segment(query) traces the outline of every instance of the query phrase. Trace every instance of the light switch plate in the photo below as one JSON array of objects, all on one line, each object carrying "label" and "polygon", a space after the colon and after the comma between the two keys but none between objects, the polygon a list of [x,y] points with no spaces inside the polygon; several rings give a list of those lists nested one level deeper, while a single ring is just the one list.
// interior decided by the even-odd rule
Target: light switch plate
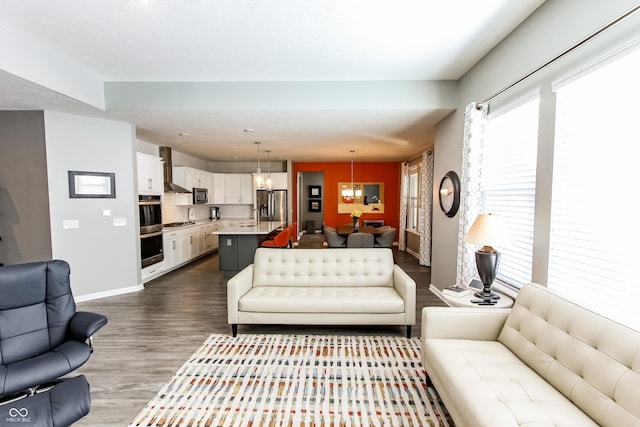
[{"label": "light switch plate", "polygon": [[104,217],[108,217],[112,215],[112,213],[111,209],[105,208],[106,209],[102,209],[102,216]]},{"label": "light switch plate", "polygon": [[78,229],[79,227],[79,220],[63,220],[63,229]]},{"label": "light switch plate", "polygon": [[113,221],[113,226],[126,226],[127,223],[126,218],[114,218]]}]

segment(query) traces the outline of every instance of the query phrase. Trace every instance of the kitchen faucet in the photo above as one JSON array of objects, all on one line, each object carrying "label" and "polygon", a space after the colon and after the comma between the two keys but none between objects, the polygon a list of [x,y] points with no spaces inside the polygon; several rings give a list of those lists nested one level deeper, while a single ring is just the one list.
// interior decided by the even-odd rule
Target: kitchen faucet
[{"label": "kitchen faucet", "polygon": [[254,208],[253,211],[255,220],[258,225],[260,222],[260,216],[257,208]]}]

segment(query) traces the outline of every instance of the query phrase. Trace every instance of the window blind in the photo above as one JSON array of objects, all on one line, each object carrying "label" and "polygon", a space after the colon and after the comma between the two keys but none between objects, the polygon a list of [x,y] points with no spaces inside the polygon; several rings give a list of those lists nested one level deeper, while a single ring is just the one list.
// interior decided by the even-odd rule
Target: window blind
[{"label": "window blind", "polygon": [[498,213],[503,217],[511,233],[512,245],[504,248],[497,248],[501,253],[501,259],[498,271],[497,279],[514,286],[519,287],[531,281],[535,200],[539,98],[534,98],[496,117],[489,116],[485,129],[485,133],[481,185],[481,211],[487,213]]},{"label": "window blind", "polygon": [[636,221],[639,203],[640,166],[637,161],[640,150],[640,137],[638,131],[638,96],[640,92],[640,50],[636,49],[607,63],[555,87],[557,97],[549,267],[548,287],[583,306],[640,331],[640,317],[637,313],[640,289],[637,273],[637,246],[640,236]]}]

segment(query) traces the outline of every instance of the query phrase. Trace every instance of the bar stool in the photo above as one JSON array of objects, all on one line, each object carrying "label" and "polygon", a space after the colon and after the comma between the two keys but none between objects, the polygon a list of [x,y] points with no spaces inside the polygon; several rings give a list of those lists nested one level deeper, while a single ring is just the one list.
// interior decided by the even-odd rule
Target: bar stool
[{"label": "bar stool", "polygon": [[288,227],[290,230],[289,242],[288,246],[289,248],[293,248],[294,242],[294,238],[296,234],[296,231],[297,223],[293,223]]},{"label": "bar stool", "polygon": [[266,239],[261,243],[261,247],[282,248],[287,248],[289,244],[290,239],[291,231],[290,227],[287,227],[274,236],[272,239]]}]

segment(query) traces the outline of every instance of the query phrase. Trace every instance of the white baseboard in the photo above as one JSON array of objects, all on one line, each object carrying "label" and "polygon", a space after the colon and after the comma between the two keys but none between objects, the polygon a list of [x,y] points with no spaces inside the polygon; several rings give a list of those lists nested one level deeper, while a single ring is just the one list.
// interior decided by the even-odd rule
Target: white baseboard
[{"label": "white baseboard", "polygon": [[406,248],[406,252],[418,259],[420,258],[420,254],[415,252],[409,248]]},{"label": "white baseboard", "polygon": [[89,301],[103,298],[113,296],[140,291],[144,289],[144,287],[141,283],[140,285],[129,287],[94,293],[77,297],[73,297],[76,303]]}]

